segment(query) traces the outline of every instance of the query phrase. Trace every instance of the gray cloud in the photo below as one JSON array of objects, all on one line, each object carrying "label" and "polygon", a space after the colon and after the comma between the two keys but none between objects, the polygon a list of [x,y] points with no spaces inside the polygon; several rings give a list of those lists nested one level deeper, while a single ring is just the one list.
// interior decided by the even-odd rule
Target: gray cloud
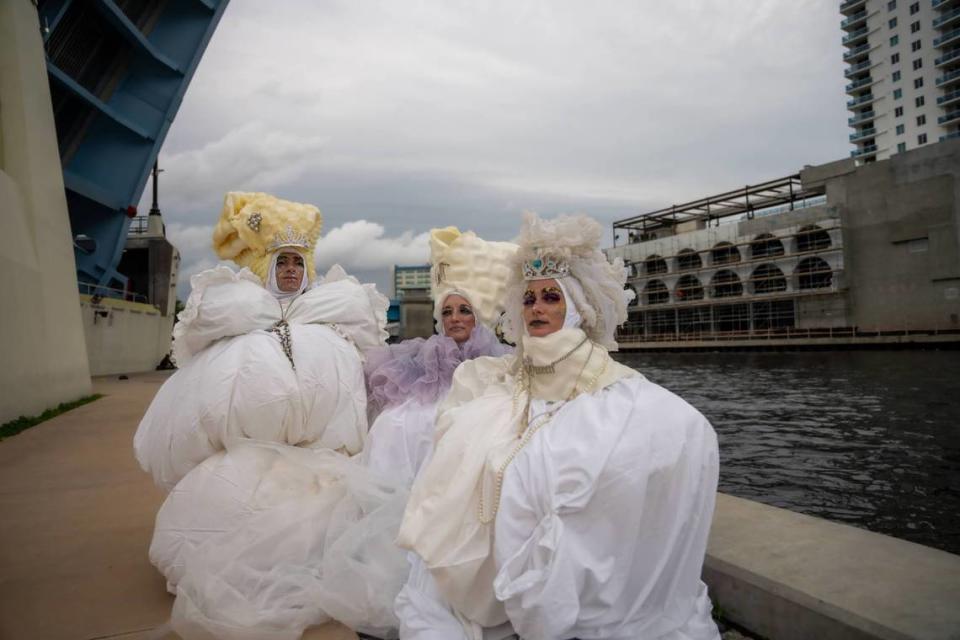
[{"label": "gray cloud", "polygon": [[[495,240],[513,237],[524,208],[547,214],[577,210],[607,221],[789,173],[848,154],[839,19],[835,4],[819,0],[738,2],[723,0],[681,0],[669,3],[541,1],[442,2],[435,0],[413,3],[290,0],[265,6],[252,0],[232,0],[208,49],[162,151],[161,204],[170,228],[179,223],[185,272],[214,261],[211,251],[196,239],[214,223],[227,190],[264,190],[321,207],[327,228],[341,237],[329,255],[358,256],[375,249],[400,261],[430,227],[454,224]],[[351,265],[384,284],[389,265],[357,258]]]}]

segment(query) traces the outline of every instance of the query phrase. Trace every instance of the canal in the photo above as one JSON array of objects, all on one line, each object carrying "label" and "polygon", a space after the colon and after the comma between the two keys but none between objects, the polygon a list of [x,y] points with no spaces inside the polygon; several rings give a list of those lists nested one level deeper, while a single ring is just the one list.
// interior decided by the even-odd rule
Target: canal
[{"label": "canal", "polygon": [[718,433],[721,460],[720,490],[729,494],[863,528],[960,554],[960,354],[956,351],[839,351],[835,352],[619,353],[616,358],[641,371],[651,380],[679,394],[709,418]]}]

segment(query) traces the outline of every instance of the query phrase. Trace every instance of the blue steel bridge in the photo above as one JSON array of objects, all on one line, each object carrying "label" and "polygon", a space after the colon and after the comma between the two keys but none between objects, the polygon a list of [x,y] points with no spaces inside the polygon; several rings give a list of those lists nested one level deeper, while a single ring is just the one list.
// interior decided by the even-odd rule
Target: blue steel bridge
[{"label": "blue steel bridge", "polygon": [[80,288],[84,292],[127,291],[129,279],[118,270],[131,221],[153,165],[205,49],[229,0],[38,0],[37,5],[45,44],[46,60]]}]

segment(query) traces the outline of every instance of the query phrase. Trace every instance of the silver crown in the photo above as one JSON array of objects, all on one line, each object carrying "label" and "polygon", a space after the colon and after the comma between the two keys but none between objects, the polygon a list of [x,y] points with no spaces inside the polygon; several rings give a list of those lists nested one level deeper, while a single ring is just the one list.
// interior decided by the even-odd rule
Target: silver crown
[{"label": "silver crown", "polygon": [[569,265],[563,258],[541,255],[534,259],[528,260],[523,263],[523,275],[525,280],[549,279],[563,277],[569,274]]},{"label": "silver crown", "polygon": [[297,247],[305,249],[310,249],[310,242],[306,234],[294,230],[291,225],[287,225],[284,230],[277,234],[267,248],[267,252],[271,252],[277,249],[285,247]]}]

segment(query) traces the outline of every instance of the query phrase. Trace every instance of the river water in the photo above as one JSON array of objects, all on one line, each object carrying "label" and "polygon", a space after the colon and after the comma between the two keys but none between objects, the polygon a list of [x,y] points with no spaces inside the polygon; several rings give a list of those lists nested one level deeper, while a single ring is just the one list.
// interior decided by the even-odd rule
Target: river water
[{"label": "river water", "polygon": [[622,353],[617,358],[644,373],[651,380],[677,393],[708,417],[716,429],[720,445],[720,490],[729,494],[863,528],[960,554],[960,351],[839,351],[835,352],[739,353]]}]

